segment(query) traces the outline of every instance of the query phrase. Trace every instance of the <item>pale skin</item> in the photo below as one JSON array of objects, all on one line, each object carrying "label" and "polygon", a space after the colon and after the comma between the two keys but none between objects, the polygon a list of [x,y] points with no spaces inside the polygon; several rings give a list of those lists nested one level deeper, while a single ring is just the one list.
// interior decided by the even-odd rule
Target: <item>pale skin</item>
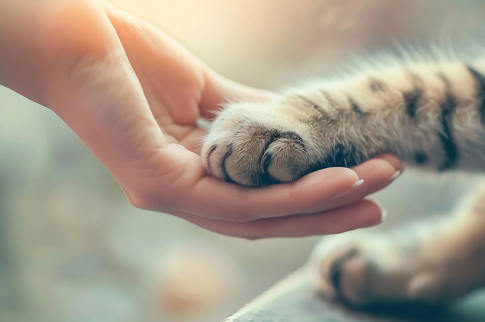
[{"label": "pale skin", "polygon": [[[26,97],[51,109],[72,129],[115,177],[130,202],[137,207],[172,214],[213,232],[242,238],[291,237],[336,233],[381,223],[382,211],[374,201],[362,198],[390,184],[401,169],[400,161],[391,155],[383,155],[351,169],[331,168],[314,172],[294,182],[257,189],[251,189],[224,182],[207,175],[199,155],[200,144],[206,132],[195,125],[199,117],[211,118],[227,99],[250,100],[270,100],[274,94],[235,83],[214,72],[168,36],[147,23],[102,1],[88,0],[17,0],[0,3],[0,83]],[[363,183],[354,187],[363,178]]]}]

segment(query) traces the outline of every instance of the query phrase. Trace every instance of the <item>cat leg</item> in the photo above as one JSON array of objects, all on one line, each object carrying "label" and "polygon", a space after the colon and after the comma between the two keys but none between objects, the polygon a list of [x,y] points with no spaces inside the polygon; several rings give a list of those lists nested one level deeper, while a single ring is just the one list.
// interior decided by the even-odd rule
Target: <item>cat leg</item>
[{"label": "cat leg", "polygon": [[408,164],[435,171],[463,170],[468,172],[485,170],[485,148],[483,138],[485,134],[485,66],[472,66],[459,61],[447,63],[402,64],[364,72],[349,78],[344,78],[333,81],[313,82],[305,87],[292,89],[270,102],[246,102],[229,104],[214,121],[202,148],[202,159],[209,173],[225,180],[249,186],[258,186],[272,183],[292,181],[314,170],[330,167],[351,167],[382,153],[392,153]]},{"label": "cat leg", "polygon": [[393,232],[379,234],[363,231],[359,231],[343,234],[335,238],[324,238],[314,252],[311,262],[319,292],[325,297],[336,299],[355,306],[363,306],[381,303],[414,303],[439,304],[451,301],[485,284],[485,184],[482,184],[473,196],[464,201],[450,217],[431,220]]}]

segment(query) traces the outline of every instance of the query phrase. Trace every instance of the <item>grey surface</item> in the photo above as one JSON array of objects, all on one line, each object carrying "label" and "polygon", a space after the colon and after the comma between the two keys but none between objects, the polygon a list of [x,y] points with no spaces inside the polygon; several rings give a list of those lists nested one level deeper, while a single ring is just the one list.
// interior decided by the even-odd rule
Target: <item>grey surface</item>
[{"label": "grey surface", "polygon": [[403,309],[379,308],[369,312],[350,310],[338,304],[326,302],[312,290],[310,279],[306,271],[303,269],[295,273],[260,296],[232,316],[226,319],[225,322],[335,322],[387,321],[392,322],[424,321],[463,322],[477,322],[485,321],[485,292],[479,292],[472,295],[460,302],[447,308],[433,309],[410,307]]}]

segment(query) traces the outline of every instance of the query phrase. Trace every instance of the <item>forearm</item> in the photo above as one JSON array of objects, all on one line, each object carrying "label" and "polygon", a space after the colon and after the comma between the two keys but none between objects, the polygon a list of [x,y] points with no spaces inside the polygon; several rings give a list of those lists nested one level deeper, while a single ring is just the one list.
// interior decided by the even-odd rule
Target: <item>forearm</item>
[{"label": "forearm", "polygon": [[1,17],[0,22],[0,84],[10,88],[26,97],[51,108],[63,103],[58,101],[61,88],[65,88],[71,80],[67,78],[72,70],[82,57],[89,56],[93,57],[107,55],[111,48],[116,47],[108,29],[102,24],[106,17],[99,17],[103,10],[92,10],[96,6],[102,6],[102,2],[95,0],[41,0],[37,1],[23,0],[4,2],[0,4]]}]

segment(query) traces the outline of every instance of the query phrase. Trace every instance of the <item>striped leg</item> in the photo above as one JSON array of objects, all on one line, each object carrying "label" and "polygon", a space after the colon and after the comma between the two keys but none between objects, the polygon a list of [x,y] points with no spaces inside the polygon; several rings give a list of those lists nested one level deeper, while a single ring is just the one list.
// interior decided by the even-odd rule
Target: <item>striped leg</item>
[{"label": "striped leg", "polygon": [[433,304],[451,301],[473,290],[485,285],[485,184],[476,189],[474,197],[469,199],[449,218],[424,222],[415,227],[404,227],[397,231],[379,235],[362,232],[355,232],[344,234],[332,239],[323,239],[313,254],[312,262],[319,291],[327,297],[339,299],[352,305],[363,306],[382,302],[405,303],[419,302]]},{"label": "striped leg", "polygon": [[438,171],[450,170],[485,171],[485,77],[480,64],[470,65],[458,61],[443,63],[403,64],[362,73],[355,77],[334,82],[316,82],[307,87],[289,91],[273,102],[265,103],[231,103],[218,117],[213,124],[202,150],[202,157],[209,172],[221,178],[245,185],[262,185],[270,183],[293,180],[313,170],[333,166],[352,166],[383,152],[394,153],[409,164]]}]

